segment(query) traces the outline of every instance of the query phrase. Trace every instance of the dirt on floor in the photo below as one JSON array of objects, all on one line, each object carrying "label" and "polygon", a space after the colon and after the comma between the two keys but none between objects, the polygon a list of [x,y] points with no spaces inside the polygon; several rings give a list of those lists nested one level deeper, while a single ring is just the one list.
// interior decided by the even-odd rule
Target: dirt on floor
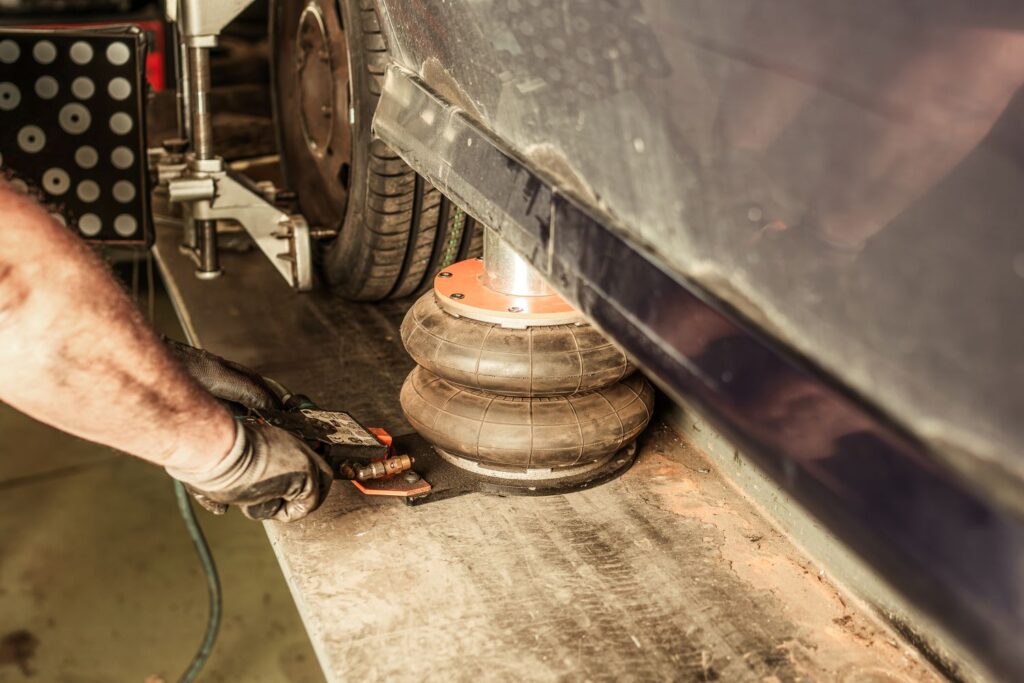
[{"label": "dirt on floor", "polygon": [[[943,680],[880,621],[850,603],[834,585],[806,559],[797,553],[789,540],[773,528],[755,508],[715,470],[714,464],[684,437],[662,424],[647,435],[647,457],[630,473],[647,477],[652,496],[646,502],[670,513],[693,520],[714,530],[714,535],[702,538],[709,548],[746,586],[769,593],[781,601],[787,616],[804,631],[814,632],[814,643],[796,638],[779,640],[778,653],[812,681],[819,666],[805,666],[808,659],[835,664],[836,680],[845,682],[936,681]],[[854,661],[867,649],[876,662]]]}]

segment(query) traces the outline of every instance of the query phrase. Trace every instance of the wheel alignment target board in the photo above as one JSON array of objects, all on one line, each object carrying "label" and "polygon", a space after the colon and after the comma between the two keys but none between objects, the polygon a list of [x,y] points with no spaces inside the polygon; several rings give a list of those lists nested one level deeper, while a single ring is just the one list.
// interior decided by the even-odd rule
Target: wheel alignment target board
[{"label": "wheel alignment target board", "polygon": [[15,187],[36,197],[57,220],[90,242],[148,245],[152,240],[146,155],[145,120],[145,73],[146,35],[134,26],[108,28],[43,30],[21,29],[0,29],[0,171]]}]

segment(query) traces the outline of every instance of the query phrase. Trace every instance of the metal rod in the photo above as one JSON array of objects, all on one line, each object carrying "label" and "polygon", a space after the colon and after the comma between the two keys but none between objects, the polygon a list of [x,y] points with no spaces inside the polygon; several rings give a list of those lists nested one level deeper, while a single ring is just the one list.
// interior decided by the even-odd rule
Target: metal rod
[{"label": "metal rod", "polygon": [[186,249],[197,253],[199,244],[198,231],[196,222],[192,217],[191,206],[187,203],[181,205],[182,209],[182,223],[184,227],[182,239],[182,246]]},{"label": "metal rod", "polygon": [[501,293],[516,296],[546,296],[555,293],[536,269],[504,242],[494,230],[488,228],[485,232],[483,257],[486,277],[485,286]]},{"label": "metal rod", "polygon": [[176,23],[174,34],[175,39],[174,50],[174,67],[178,81],[176,85],[177,123],[178,137],[187,141],[191,139],[191,124],[190,115],[191,109],[190,104],[191,100],[189,91],[191,79],[189,77],[189,64],[187,47],[182,39],[179,28],[180,24]]},{"label": "metal rod", "polygon": [[209,49],[201,47],[188,47],[188,59],[190,75],[190,81],[189,86],[191,98],[192,140],[192,150],[197,160],[205,160],[213,158],[212,122],[208,104],[208,98],[210,86],[210,74]]},{"label": "metal rod", "polygon": [[[212,122],[208,104],[210,77],[209,48],[200,47],[188,47],[188,61],[190,80],[189,84],[192,130],[191,146],[194,158],[199,161],[213,159]],[[198,238],[198,255],[199,265],[196,272],[197,276],[203,279],[212,279],[221,275],[217,241],[216,220],[193,220],[195,233]]]},{"label": "metal rod", "polygon": [[221,275],[221,269],[219,265],[219,258],[217,240],[217,224],[215,220],[195,220],[199,241],[199,264],[196,274],[202,279],[212,279]]}]

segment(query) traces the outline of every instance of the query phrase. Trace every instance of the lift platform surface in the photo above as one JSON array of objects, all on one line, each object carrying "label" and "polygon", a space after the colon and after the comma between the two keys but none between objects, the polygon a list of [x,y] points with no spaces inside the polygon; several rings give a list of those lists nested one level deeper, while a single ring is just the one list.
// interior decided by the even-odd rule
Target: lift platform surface
[{"label": "lift platform surface", "polygon": [[[507,498],[474,494],[408,508],[396,499],[366,498],[347,482],[336,482],[325,504],[307,519],[291,524],[264,524],[328,680],[521,680],[840,681],[847,683],[940,680],[933,670],[886,627],[832,585],[821,567],[815,566],[718,472],[712,461],[656,418],[641,440],[638,462],[621,478],[589,491],[549,497]],[[395,435],[410,431],[399,409],[399,387],[413,364],[402,348],[398,329],[409,302],[355,305],[324,293],[294,294],[260,253],[221,253],[225,276],[212,282],[195,279],[193,263],[178,252],[180,229],[164,219],[157,227],[157,259],[187,333],[206,349],[257,369],[330,409],[346,410],[365,424],[383,427]]]}]

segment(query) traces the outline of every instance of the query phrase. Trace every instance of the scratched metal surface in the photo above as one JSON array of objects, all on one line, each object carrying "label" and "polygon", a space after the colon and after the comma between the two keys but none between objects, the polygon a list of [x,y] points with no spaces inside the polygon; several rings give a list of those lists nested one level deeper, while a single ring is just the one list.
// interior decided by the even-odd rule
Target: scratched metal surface
[{"label": "scratched metal surface", "polygon": [[[288,525],[267,522],[266,528],[328,680],[633,680],[936,681],[935,674],[874,619],[849,602],[719,475],[705,456],[660,423],[643,437],[638,464],[620,479],[592,491],[541,499],[468,496],[414,508],[363,497],[345,483],[337,483],[323,507],[304,521]],[[159,226],[157,249],[165,275],[191,329],[205,348],[258,368],[327,407],[345,408],[362,421],[399,433],[407,429],[398,406],[398,389],[411,365],[397,337],[404,304],[360,305],[338,301],[325,294],[299,295],[290,292],[259,253],[224,255],[225,278],[211,283],[194,279],[191,265],[177,252],[175,229]]]}]

